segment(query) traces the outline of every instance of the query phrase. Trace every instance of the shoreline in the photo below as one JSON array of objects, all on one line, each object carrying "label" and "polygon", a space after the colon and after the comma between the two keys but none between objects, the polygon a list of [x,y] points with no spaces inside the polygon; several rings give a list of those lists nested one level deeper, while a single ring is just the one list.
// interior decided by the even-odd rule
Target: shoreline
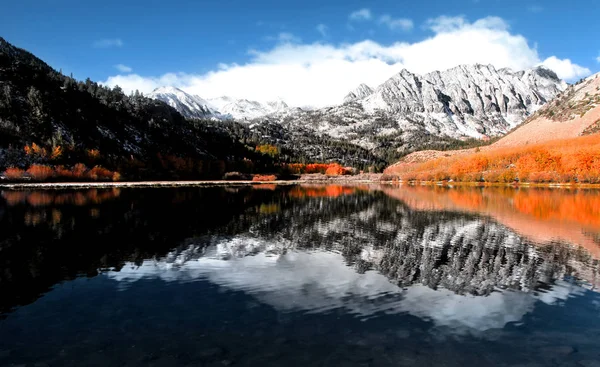
[{"label": "shoreline", "polygon": [[600,184],[558,183],[500,183],[470,182],[424,181],[378,180],[343,178],[333,179],[306,179],[292,180],[258,181],[242,180],[244,181],[220,180],[162,181],[137,181],[115,182],[47,182],[25,183],[0,183],[0,190],[58,189],[131,188],[164,188],[187,187],[234,186],[284,185],[313,184],[317,185],[336,184],[360,184],[402,186],[404,185],[413,186],[463,187],[510,187],[515,189],[524,188],[547,188],[580,189],[600,189]]}]

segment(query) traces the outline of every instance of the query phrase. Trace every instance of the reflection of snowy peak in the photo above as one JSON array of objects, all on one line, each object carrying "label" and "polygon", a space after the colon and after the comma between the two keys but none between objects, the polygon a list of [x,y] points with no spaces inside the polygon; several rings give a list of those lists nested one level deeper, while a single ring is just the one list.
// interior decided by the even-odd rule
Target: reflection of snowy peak
[{"label": "reflection of snowy peak", "polygon": [[[123,286],[142,278],[157,278],[167,281],[180,281],[206,280],[232,290],[243,291],[283,312],[300,311],[322,312],[340,308],[365,318],[380,313],[406,313],[432,321],[439,327],[449,328],[456,333],[475,332],[502,327],[509,322],[517,322],[540,301],[551,305],[584,292],[585,288],[562,281],[569,259],[557,259],[551,254],[547,256],[503,226],[469,217],[447,217],[405,215],[400,207],[381,207],[367,204],[362,210],[345,216],[322,217],[316,222],[294,221],[289,218],[303,218],[302,210],[315,210],[310,206],[278,214],[279,228],[267,221],[255,224],[247,234],[212,241],[210,246],[188,244],[155,261],[146,261],[141,267],[129,266],[109,275]],[[545,289],[538,288],[538,281],[548,285]]]}]

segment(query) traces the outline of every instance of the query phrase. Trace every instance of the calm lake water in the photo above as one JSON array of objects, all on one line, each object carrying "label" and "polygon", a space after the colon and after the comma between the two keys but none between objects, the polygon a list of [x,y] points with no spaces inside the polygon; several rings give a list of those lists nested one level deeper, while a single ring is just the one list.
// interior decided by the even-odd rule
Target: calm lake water
[{"label": "calm lake water", "polygon": [[0,196],[0,366],[47,366],[452,366],[521,365],[600,366],[600,192],[594,190],[361,186],[260,186],[250,187],[123,189],[75,191],[1,191]]}]

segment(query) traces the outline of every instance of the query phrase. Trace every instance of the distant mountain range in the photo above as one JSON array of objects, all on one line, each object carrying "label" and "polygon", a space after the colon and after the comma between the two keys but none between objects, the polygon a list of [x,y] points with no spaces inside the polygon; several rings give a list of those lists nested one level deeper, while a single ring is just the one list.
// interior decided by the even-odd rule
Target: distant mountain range
[{"label": "distant mountain range", "polygon": [[178,88],[166,86],[160,87],[148,94],[149,98],[160,100],[166,103],[177,110],[186,117],[191,118],[201,118],[230,119],[243,121],[255,119],[267,115],[282,112],[288,108],[287,104],[281,100],[279,100],[262,103],[245,99],[236,99],[225,96],[206,100],[196,95],[189,94]]},{"label": "distant mountain range", "polygon": [[160,88],[148,95],[166,102],[187,117],[227,119],[246,121],[271,121],[292,130],[299,126],[335,138],[343,139],[368,149],[395,146],[399,152],[415,150],[435,143],[440,139],[487,138],[504,134],[516,126],[550,100],[568,87],[552,70],[541,67],[520,71],[495,68],[491,65],[460,65],[448,70],[419,75],[404,69],[374,89],[363,83],[346,95],[342,104],[313,110],[290,108],[282,101],[264,103],[226,97],[210,100],[188,94],[175,88]]}]

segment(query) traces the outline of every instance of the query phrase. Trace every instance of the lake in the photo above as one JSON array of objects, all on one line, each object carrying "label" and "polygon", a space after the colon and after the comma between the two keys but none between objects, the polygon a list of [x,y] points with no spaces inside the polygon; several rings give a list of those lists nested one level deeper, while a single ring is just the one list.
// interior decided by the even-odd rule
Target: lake
[{"label": "lake", "polygon": [[579,189],[487,188],[419,186],[301,186],[260,185],[223,187],[13,191],[0,192],[0,366],[417,366],[600,366],[600,191]]}]

